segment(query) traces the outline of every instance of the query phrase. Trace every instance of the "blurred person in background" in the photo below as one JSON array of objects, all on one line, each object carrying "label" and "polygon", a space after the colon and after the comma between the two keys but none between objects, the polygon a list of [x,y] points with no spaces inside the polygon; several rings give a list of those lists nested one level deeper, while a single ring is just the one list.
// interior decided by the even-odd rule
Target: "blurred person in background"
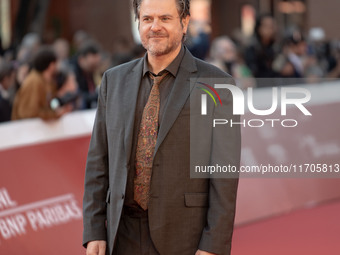
[{"label": "blurred person in background", "polygon": [[297,77],[303,77],[307,63],[306,64],[307,56],[307,45],[305,40],[301,32],[297,30],[295,30],[288,36],[287,40],[288,44],[288,51],[287,56],[290,62],[293,66]]},{"label": "blurred person in background", "polygon": [[288,33],[283,42],[282,53],[278,55],[275,59],[273,63],[273,69],[278,73],[278,77],[287,78],[300,78],[304,77],[305,73],[306,64],[307,56],[307,46],[305,41],[300,31],[296,30]]},{"label": "blurred person in background", "polygon": [[70,50],[70,46],[67,40],[66,40],[62,38],[58,38],[53,44],[53,48],[56,54],[57,58],[57,65],[58,69],[60,69],[69,64]]},{"label": "blurred person in background", "polygon": [[[131,49],[129,46],[130,45],[129,41],[125,38],[117,38],[114,43],[113,46],[113,56],[112,58],[113,62],[113,66],[115,66],[131,61],[133,58],[134,60],[134,48]],[[137,45],[134,46],[137,47]]]},{"label": "blurred person in background", "polygon": [[[254,87],[255,83],[256,82],[252,79],[252,75],[250,69],[244,64],[244,60],[241,58],[241,54],[239,53],[235,44],[228,36],[222,36],[214,39],[211,46],[210,51],[208,62],[209,62],[224,71],[232,75],[236,80],[237,85],[243,89],[250,87]],[[246,77],[248,79],[242,79]]]},{"label": "blurred person in background", "polygon": [[24,36],[21,42],[17,52],[16,58],[12,60],[15,62],[16,75],[15,84],[10,90],[10,99],[13,104],[14,100],[16,94],[24,80],[28,74],[32,67],[33,58],[39,50],[41,46],[41,39],[39,35],[35,33],[29,33]]},{"label": "blurred person in background", "polygon": [[206,22],[202,21],[195,20],[191,21],[190,21],[188,29],[188,37],[185,43],[192,55],[200,59],[204,60],[207,55],[209,51],[210,43],[210,37],[211,29],[210,25]]},{"label": "blurred person in background", "polygon": [[330,43],[326,38],[326,34],[323,28],[319,27],[314,27],[309,30],[308,41],[308,54],[314,58],[309,61],[309,62],[313,62],[307,65],[311,65],[318,66],[324,74],[328,73],[331,69],[335,67],[334,56],[335,55],[332,48]]},{"label": "blurred person in background", "polygon": [[98,98],[97,87],[94,78],[95,72],[99,66],[101,58],[99,48],[95,44],[91,43],[82,46],[79,51],[73,63],[74,70],[81,95],[82,99],[82,104],[80,109],[89,109],[97,107],[97,96]]},{"label": "blurred person in background", "polygon": [[[211,46],[210,51],[210,62],[224,71],[230,74],[235,78],[248,77],[252,77],[251,71],[249,69],[243,62],[242,58],[240,58],[240,55],[234,42],[227,36],[222,36],[214,39]],[[240,68],[241,70],[236,71]]]},{"label": "blurred person in background", "polygon": [[38,52],[34,58],[33,63],[33,68],[25,79],[16,96],[15,97],[12,114],[12,119],[16,120],[28,118],[34,118],[38,117],[44,120],[56,119],[60,117],[71,110],[69,106],[61,107],[54,111],[50,106],[50,102],[56,94],[55,79],[57,60],[56,56],[53,50],[44,46]]},{"label": "blurred person in background", "polygon": [[12,105],[10,99],[10,91],[9,93],[10,88],[14,86],[15,80],[15,70],[13,66],[13,65],[4,61],[0,61],[0,122],[10,121],[11,119]]},{"label": "blurred person in background", "polygon": [[100,62],[96,71],[94,75],[94,78],[95,84],[100,84],[102,77],[105,71],[113,67],[113,59],[110,53],[108,52],[102,51],[100,54]]},{"label": "blurred person in background", "polygon": [[86,32],[83,30],[79,30],[74,33],[72,41],[72,47],[73,45],[72,53],[74,53],[78,52],[81,47],[85,44],[92,40],[91,36]]},{"label": "blurred person in background", "polygon": [[57,91],[57,95],[58,97],[62,97],[69,93],[75,94],[76,92],[77,94],[78,87],[75,76],[74,72],[71,69],[63,68],[62,69],[57,71],[56,78]]},{"label": "blurred person in background", "polygon": [[50,105],[53,110],[56,110],[63,106],[68,105],[67,107],[69,107],[73,109],[77,109],[80,102],[79,101],[79,95],[78,86],[76,80],[75,75],[71,68],[67,68],[67,66],[65,66],[60,69],[59,68],[55,77],[56,83],[56,87],[57,91],[56,93],[56,97],[52,99]]},{"label": "blurred person in background", "polygon": [[31,69],[31,65],[27,62],[15,62],[16,75],[15,78],[14,86],[11,87],[9,93],[10,91],[10,100],[13,106],[15,96],[17,92],[21,86],[23,82],[27,76]]},{"label": "blurred person in background", "polygon": [[[254,33],[251,44],[247,48],[245,52],[245,58],[247,66],[249,67],[254,77],[259,78],[273,78],[277,76],[276,72],[272,68],[272,64],[276,55],[275,47],[277,28],[276,22],[272,16],[268,14],[265,14],[258,17],[255,24]],[[268,86],[266,84],[261,82],[258,86]]]},{"label": "blurred person in background", "polygon": [[41,39],[39,35],[35,33],[29,33],[25,35],[21,43],[18,51],[16,60],[20,62],[24,62],[31,61],[33,56],[35,55],[40,48],[41,46]]},{"label": "blurred person in background", "polygon": [[334,52],[333,57],[334,55],[333,65],[331,67],[327,76],[330,78],[340,78],[340,41],[336,41],[334,44]]}]

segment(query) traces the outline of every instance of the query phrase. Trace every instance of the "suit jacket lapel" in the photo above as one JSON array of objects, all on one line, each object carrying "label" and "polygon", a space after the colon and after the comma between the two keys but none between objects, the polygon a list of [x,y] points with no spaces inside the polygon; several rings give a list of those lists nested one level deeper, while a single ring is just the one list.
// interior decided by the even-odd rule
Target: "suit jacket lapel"
[{"label": "suit jacket lapel", "polygon": [[188,49],[186,49],[186,52],[181,63],[175,82],[169,96],[167,104],[164,110],[164,115],[162,121],[161,119],[160,128],[157,139],[154,155],[156,154],[159,147],[163,141],[182,109],[190,94],[193,87],[190,86],[190,78],[197,78],[197,69],[195,61]]},{"label": "suit jacket lapel", "polygon": [[132,70],[131,74],[128,75],[125,80],[125,88],[123,91],[124,116],[123,114],[125,128],[124,145],[126,156],[126,164],[128,164],[130,160],[132,145],[135,118],[136,102],[137,104],[138,93],[141,81],[143,66],[143,59],[141,59],[135,66]]}]

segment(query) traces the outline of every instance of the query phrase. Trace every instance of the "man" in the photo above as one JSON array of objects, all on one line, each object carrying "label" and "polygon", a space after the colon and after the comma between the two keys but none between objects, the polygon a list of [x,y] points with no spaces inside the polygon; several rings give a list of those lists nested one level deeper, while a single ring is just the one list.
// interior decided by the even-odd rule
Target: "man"
[{"label": "man", "polygon": [[[104,75],[100,90],[96,118],[87,160],[83,209],[84,230],[83,237],[83,244],[87,249],[87,255],[99,255],[110,254],[129,255],[136,254],[225,255],[230,253],[238,179],[224,179],[190,178],[190,96],[198,91],[191,87],[190,79],[195,80],[201,77],[218,77],[226,80],[230,77],[218,69],[193,57],[182,44],[189,23],[189,1],[173,0],[140,0],[134,2],[135,13],[139,20],[139,30],[143,46],[147,49],[147,54],[142,58],[114,68],[108,71]],[[205,148],[200,156],[213,164],[220,160],[219,148],[228,147],[228,162],[233,165],[239,164],[239,129],[235,129],[221,140],[211,133],[211,126],[202,140],[213,144]],[[209,107],[209,114],[211,115],[213,107]],[[204,137],[212,137],[212,141]]]},{"label": "man", "polygon": [[69,106],[60,107],[55,111],[50,108],[50,102],[56,93],[55,83],[56,63],[56,55],[50,48],[43,48],[35,55],[33,62],[33,68],[25,79],[18,92],[15,98],[13,107],[12,118],[14,120],[29,118],[40,118],[44,120],[48,120],[57,119],[67,112],[71,111],[71,107]]},{"label": "man", "polygon": [[[272,69],[272,64],[276,55],[276,40],[277,26],[275,20],[271,14],[263,14],[258,17],[254,29],[254,35],[252,39],[251,44],[246,48],[245,53],[245,60],[247,65],[250,69],[255,78],[274,78],[277,77],[277,73]],[[256,84],[261,87],[268,86],[272,86],[272,82],[268,79],[270,82],[266,82],[266,79],[260,82],[262,83]]]},{"label": "man", "polygon": [[55,40],[53,44],[53,48],[56,54],[57,58],[57,63],[58,69],[64,68],[69,65],[70,50],[70,46],[68,41],[67,40],[62,38],[59,38]]},{"label": "man", "polygon": [[77,54],[77,57],[74,64],[74,70],[79,88],[82,95],[82,104],[81,109],[88,109],[95,108],[97,104],[97,96],[96,85],[94,79],[94,73],[99,66],[100,62],[100,58],[99,49],[92,43],[87,43],[82,46]]},{"label": "man", "polygon": [[10,121],[11,117],[12,106],[10,100],[10,95],[9,91],[12,86],[14,85],[15,79],[15,72],[14,67],[10,64],[4,61],[2,63],[0,60],[0,122]]}]

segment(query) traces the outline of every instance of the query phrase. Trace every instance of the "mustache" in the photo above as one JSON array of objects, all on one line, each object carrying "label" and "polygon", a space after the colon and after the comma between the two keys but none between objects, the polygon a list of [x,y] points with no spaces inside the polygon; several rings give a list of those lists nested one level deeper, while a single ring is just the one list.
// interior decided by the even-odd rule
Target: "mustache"
[{"label": "mustache", "polygon": [[161,32],[152,32],[148,34],[148,38],[157,37],[166,37],[169,35],[167,33]]}]

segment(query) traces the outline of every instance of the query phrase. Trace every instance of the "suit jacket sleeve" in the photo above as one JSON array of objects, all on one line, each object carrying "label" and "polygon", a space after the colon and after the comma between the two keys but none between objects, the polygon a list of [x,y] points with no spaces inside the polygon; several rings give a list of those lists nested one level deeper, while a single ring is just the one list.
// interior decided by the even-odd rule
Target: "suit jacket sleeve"
[{"label": "suit jacket sleeve", "polygon": [[[224,172],[222,176],[214,176],[210,179],[209,192],[209,206],[207,216],[207,223],[203,231],[199,245],[199,249],[221,255],[230,255],[236,203],[236,196],[238,184],[238,172],[227,176]],[[210,166],[218,166],[235,166],[239,171],[240,157],[240,146],[241,142],[240,131],[240,124],[230,127],[231,119],[234,123],[240,121],[238,116],[233,115],[232,110],[232,95],[229,90],[220,91],[223,106],[217,106],[214,110],[214,119],[226,119],[229,121],[228,125],[218,125],[213,129],[212,136],[212,146],[210,160]],[[227,84],[234,84],[234,82],[230,83],[231,78]]]},{"label": "suit jacket sleeve", "polygon": [[107,87],[106,74],[104,74],[100,88],[100,91],[98,99],[98,106],[93,131],[89,148],[86,166],[85,181],[83,203],[83,223],[84,227],[83,236],[83,244],[85,248],[88,242],[95,240],[106,240],[106,195],[108,188],[109,177],[108,170],[108,150],[106,124],[106,89]]}]

